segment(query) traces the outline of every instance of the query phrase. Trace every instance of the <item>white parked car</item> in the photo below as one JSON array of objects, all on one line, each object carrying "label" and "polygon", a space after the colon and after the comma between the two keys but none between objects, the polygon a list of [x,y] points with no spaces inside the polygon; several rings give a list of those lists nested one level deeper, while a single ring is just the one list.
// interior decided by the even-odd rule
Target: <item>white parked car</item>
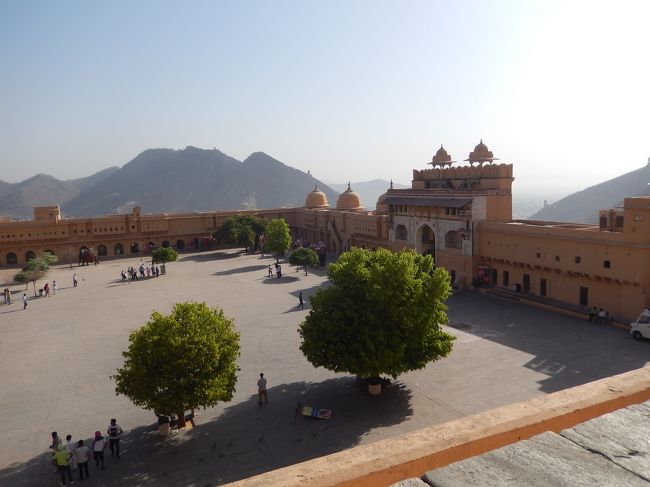
[{"label": "white parked car", "polygon": [[634,339],[639,340],[646,338],[650,339],[650,307],[641,312],[641,313],[635,322],[632,322],[630,332]]}]

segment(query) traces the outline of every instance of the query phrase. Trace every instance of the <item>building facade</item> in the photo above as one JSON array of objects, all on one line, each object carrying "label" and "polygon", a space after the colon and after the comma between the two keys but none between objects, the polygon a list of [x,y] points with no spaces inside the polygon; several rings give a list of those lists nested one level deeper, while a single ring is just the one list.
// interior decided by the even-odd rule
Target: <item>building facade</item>
[{"label": "building facade", "polygon": [[465,160],[466,164],[457,166],[442,145],[429,163],[433,168],[413,171],[412,187],[408,189],[390,189],[378,199],[375,211],[364,211],[359,195],[349,186],[331,207],[325,194],[316,188],[308,195],[303,208],[222,211],[167,214],[144,214],[136,207],[131,213],[92,218],[63,219],[58,206],[35,207],[33,221],[15,221],[0,216],[0,266],[18,266],[42,252],[48,251],[58,256],[62,262],[75,262],[83,248],[92,248],[99,259],[141,254],[154,246],[173,247],[180,251],[201,250],[203,238],[212,234],[232,215],[248,213],[264,219],[285,218],[295,239],[324,246],[328,252],[336,254],[356,246],[394,249],[410,248],[433,256],[436,264],[447,268],[455,286],[486,285],[570,304],[585,311],[590,307],[603,307],[616,318],[633,320],[644,307],[650,306],[650,197],[626,198],[622,208],[601,210],[599,225],[589,225],[512,219],[513,165],[500,163],[481,140]]}]

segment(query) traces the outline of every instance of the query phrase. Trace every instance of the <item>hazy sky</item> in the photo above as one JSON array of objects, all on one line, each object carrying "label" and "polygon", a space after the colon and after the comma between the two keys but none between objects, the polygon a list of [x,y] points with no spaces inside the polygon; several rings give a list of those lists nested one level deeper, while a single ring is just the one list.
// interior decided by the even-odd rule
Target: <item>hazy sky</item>
[{"label": "hazy sky", "polygon": [[123,165],[148,147],[215,147],[240,160],[260,149],[291,166],[310,171],[315,177],[338,182],[384,178],[409,183],[414,168],[422,169],[442,142],[456,160],[465,159],[481,137],[500,160],[515,163],[515,191],[580,189],[644,165],[650,153],[650,1],[421,1],[204,1],[94,1],[64,2],[0,1],[0,179],[15,182],[41,172],[65,179],[85,176],[111,165]]}]

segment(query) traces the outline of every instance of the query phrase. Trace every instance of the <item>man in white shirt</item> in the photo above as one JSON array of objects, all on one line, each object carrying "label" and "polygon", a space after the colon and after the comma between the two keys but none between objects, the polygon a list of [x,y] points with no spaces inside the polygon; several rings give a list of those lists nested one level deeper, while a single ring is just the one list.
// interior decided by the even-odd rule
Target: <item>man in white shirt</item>
[{"label": "man in white shirt", "polygon": [[112,457],[115,453],[118,459],[120,457],[120,447],[119,443],[121,435],[123,432],[122,428],[116,423],[116,419],[111,419],[107,432],[109,441],[109,445]]},{"label": "man in white shirt", "polygon": [[264,404],[268,403],[267,388],[267,381],[264,377],[264,373],[260,373],[260,378],[257,382],[258,390],[258,404],[262,405],[262,401],[264,398]]}]

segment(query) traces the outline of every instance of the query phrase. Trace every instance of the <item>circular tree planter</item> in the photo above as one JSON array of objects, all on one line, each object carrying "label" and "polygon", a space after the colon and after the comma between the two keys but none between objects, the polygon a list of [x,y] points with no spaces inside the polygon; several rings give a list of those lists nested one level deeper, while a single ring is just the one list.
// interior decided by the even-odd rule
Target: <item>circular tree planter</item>
[{"label": "circular tree planter", "polygon": [[159,430],[159,435],[164,437],[168,435],[170,431],[170,418],[166,416],[159,416],[158,418]]},{"label": "circular tree planter", "polygon": [[368,390],[369,394],[374,395],[379,395],[381,392],[381,379],[378,377],[371,377],[368,381]]}]

